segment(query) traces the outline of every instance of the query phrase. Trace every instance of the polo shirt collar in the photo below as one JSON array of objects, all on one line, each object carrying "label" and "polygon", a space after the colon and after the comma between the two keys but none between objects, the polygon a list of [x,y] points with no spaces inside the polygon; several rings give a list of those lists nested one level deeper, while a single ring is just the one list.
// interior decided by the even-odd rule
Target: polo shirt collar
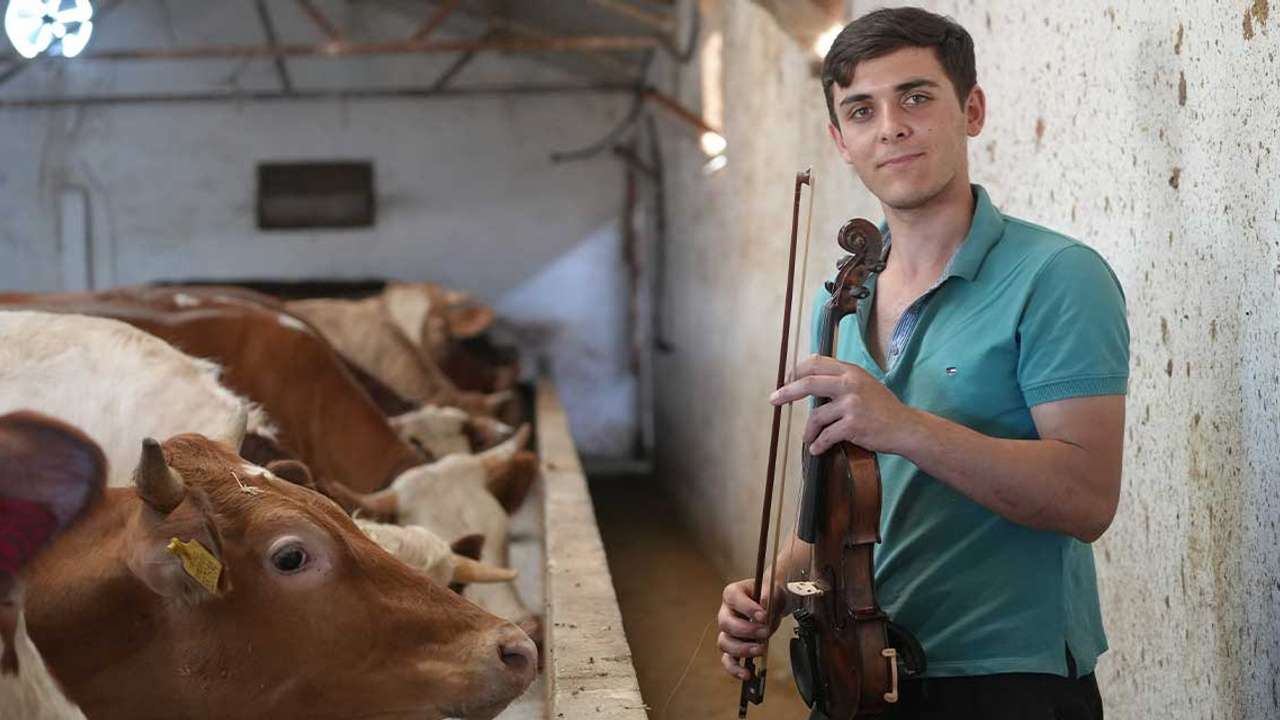
[{"label": "polo shirt collar", "polygon": [[[1003,235],[1005,222],[1001,214],[991,201],[987,192],[981,185],[972,184],[971,188],[975,199],[974,213],[968,235],[950,260],[942,278],[959,277],[972,281],[976,276],[983,262],[991,249]],[[884,257],[888,257],[892,241],[886,224],[882,224],[881,229],[885,240]]]}]

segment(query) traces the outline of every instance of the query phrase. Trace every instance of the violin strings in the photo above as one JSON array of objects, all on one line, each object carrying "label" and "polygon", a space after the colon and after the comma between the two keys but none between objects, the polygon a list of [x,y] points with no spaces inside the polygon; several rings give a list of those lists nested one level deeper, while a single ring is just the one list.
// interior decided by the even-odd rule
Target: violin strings
[{"label": "violin strings", "polygon": [[677,682],[669,694],[660,711],[658,716],[659,720],[665,720],[667,711],[674,697],[685,681],[704,643],[708,631],[717,620],[714,616],[704,627],[701,633],[696,647]]}]

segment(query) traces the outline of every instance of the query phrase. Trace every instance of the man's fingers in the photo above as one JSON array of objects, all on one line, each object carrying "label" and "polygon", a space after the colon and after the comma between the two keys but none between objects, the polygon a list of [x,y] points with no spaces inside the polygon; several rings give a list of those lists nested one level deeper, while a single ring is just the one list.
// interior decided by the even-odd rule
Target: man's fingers
[{"label": "man's fingers", "polygon": [[722,651],[736,658],[757,657],[763,653],[764,645],[757,642],[745,642],[722,632],[718,635],[717,642],[717,647]]},{"label": "man's fingers", "polygon": [[849,417],[827,426],[810,445],[809,451],[811,455],[820,455],[837,443],[848,439],[848,436],[852,429],[853,421]]},{"label": "man's fingers", "polygon": [[760,604],[752,600],[747,593],[754,583],[749,581],[730,584],[726,587],[722,596],[723,602],[725,606],[742,616],[753,619],[763,615],[764,611]]},{"label": "man's fingers", "polygon": [[772,405],[781,405],[810,396],[826,398],[832,398],[843,392],[847,392],[847,388],[841,376],[835,375],[812,375],[807,377],[803,377],[780,388],[771,395],[769,399]]},{"label": "man's fingers", "polygon": [[754,623],[742,618],[729,616],[731,617],[719,617],[718,626],[721,631],[734,637],[747,640],[766,637],[767,629],[763,624]]},{"label": "man's fingers", "polygon": [[839,420],[844,412],[842,407],[833,402],[821,406],[812,410],[807,421],[803,438],[804,443],[812,443],[826,426]]},{"label": "man's fingers", "polygon": [[788,378],[789,381],[812,375],[839,375],[846,371],[848,364],[831,357],[818,354],[813,354],[796,364],[793,376]]},{"label": "man's fingers", "polygon": [[750,678],[750,673],[743,667],[739,663],[739,659],[732,656],[726,653],[722,655],[722,664],[727,673],[737,679],[745,681]]}]

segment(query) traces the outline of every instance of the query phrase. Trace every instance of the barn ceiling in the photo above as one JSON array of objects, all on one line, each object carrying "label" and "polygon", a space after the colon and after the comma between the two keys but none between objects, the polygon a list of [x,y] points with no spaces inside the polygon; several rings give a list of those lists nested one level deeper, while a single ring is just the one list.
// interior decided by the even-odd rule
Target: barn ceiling
[{"label": "barn ceiling", "polygon": [[674,50],[685,41],[678,38],[675,0],[236,0],[95,0],[95,29],[88,47],[78,58],[41,57],[25,61],[6,41],[0,41],[0,106],[72,102],[112,102],[324,95],[405,95],[456,92],[565,90],[633,86],[642,80],[648,54]]}]

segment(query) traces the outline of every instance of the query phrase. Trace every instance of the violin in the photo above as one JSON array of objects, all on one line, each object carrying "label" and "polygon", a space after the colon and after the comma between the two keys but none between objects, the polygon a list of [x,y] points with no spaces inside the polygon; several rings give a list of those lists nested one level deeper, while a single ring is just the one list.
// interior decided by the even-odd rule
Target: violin
[{"label": "violin", "polygon": [[[792,670],[802,699],[812,709],[811,720],[845,720],[884,712],[898,700],[899,671],[910,677],[924,672],[924,652],[908,631],[892,623],[875,599],[874,545],[880,541],[881,481],[875,453],[843,441],[817,456],[802,452],[803,478],[795,538],[808,546],[808,562],[802,562],[794,555],[785,585],[771,577],[768,612],[771,627],[784,604],[795,607],[796,631],[790,645]],[[830,297],[821,310],[818,353],[834,358],[840,321],[858,311],[858,302],[870,295],[866,280],[884,268],[882,237],[875,225],[863,219],[852,219],[839,230],[836,242],[848,254],[837,261],[837,277],[825,285]],[[753,598],[760,601],[774,482],[781,408],[775,406]],[[777,387],[784,384],[801,187],[813,184],[810,170],[797,174],[787,289]],[[760,704],[765,694],[764,655],[759,673],[749,657],[743,665],[752,675],[743,682],[738,716],[745,719],[748,703]],[[830,400],[815,397],[814,409]],[[778,556],[775,530],[774,558]]]}]

